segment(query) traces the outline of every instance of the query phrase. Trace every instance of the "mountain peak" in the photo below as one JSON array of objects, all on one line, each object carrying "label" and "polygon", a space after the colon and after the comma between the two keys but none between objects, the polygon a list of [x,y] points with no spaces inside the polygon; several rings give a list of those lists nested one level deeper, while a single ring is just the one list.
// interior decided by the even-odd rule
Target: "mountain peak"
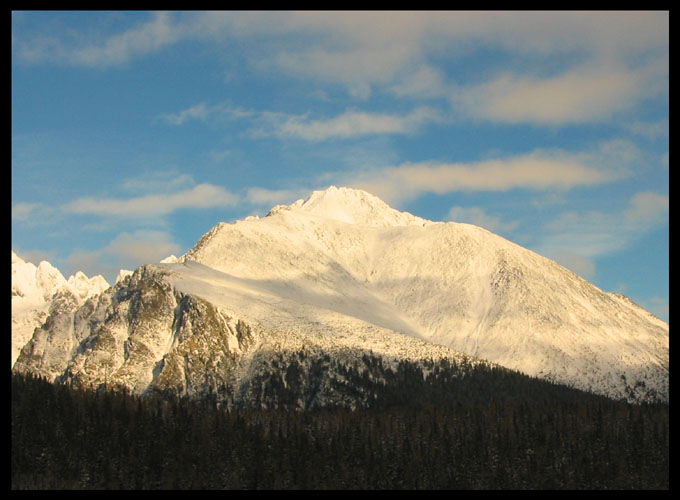
[{"label": "mountain peak", "polygon": [[170,264],[179,262],[178,261],[178,257],[177,257],[173,254],[171,254],[160,261],[160,263],[170,263]]},{"label": "mountain peak", "polygon": [[75,274],[70,276],[67,281],[68,286],[73,293],[83,301],[94,295],[98,295],[110,286],[103,276],[99,275],[89,278],[83,271],[77,271]]},{"label": "mountain peak", "polygon": [[300,199],[290,205],[278,205],[271,210],[269,216],[285,211],[302,212],[325,218],[350,224],[378,227],[416,225],[423,225],[430,222],[406,212],[401,212],[392,208],[378,197],[360,189],[344,187],[337,187],[333,185],[324,190],[314,190],[307,199]]},{"label": "mountain peak", "polygon": [[301,207],[306,208],[322,205],[353,204],[359,204],[376,206],[381,207],[388,207],[384,202],[374,195],[359,189],[344,187],[337,187],[333,185],[324,190],[314,190],[309,197],[303,201]]}]

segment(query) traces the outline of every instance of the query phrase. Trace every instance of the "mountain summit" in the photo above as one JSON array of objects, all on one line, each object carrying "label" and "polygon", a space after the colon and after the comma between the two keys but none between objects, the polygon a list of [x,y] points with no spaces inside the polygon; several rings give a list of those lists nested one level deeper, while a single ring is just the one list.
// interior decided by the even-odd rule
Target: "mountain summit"
[{"label": "mountain summit", "polygon": [[287,210],[295,212],[300,211],[319,217],[356,225],[376,227],[422,225],[430,222],[405,212],[398,211],[390,207],[379,198],[363,190],[341,187],[330,186],[328,189],[315,191],[306,199],[300,199],[290,205],[279,205],[270,211],[269,215],[273,215],[281,211]]},{"label": "mountain summit", "polygon": [[77,315],[69,361],[42,369],[50,355],[36,343],[24,347],[18,368],[91,386],[108,380],[140,392],[156,387],[171,387],[183,394],[229,386],[233,394],[251,394],[254,378],[277,357],[303,349],[351,363],[364,351],[390,362],[446,358],[491,363],[600,394],[637,401],[668,400],[669,326],[620,295],[607,293],[550,260],[471,224],[432,222],[393,209],[373,195],[356,189],[329,187],[291,205],[274,207],[267,216],[218,224],[175,262],[143,266]]}]

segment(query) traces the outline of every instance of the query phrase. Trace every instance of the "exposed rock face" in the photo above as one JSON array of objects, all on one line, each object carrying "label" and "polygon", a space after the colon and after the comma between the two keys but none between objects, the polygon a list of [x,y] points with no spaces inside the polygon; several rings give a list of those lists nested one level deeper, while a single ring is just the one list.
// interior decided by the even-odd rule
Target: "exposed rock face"
[{"label": "exposed rock face", "polygon": [[[136,393],[157,392],[182,396],[215,396],[226,404],[276,405],[263,388],[279,366],[286,367],[304,353],[309,357],[299,368],[297,387],[303,390],[297,403],[304,407],[331,404],[358,405],[350,396],[357,391],[343,386],[341,374],[322,369],[332,365],[362,369],[361,355],[372,351],[370,347],[386,350],[393,364],[400,359],[450,359],[455,361],[470,360],[467,356],[393,332],[368,328],[374,334],[380,334],[366,349],[354,345],[359,338],[344,339],[345,344],[334,343],[329,332],[299,331],[265,331],[198,297],[181,292],[168,282],[171,274],[161,266],[142,266],[124,283],[120,283],[96,298],[90,300],[73,315],[72,304],[57,308],[22,351],[14,369],[20,372],[32,372],[50,379],[85,387],[124,387]],[[317,376],[314,388],[303,388],[311,383],[303,374]],[[293,373],[275,374],[292,383]]]},{"label": "exposed rock face", "polygon": [[91,317],[104,319],[91,321],[89,335],[71,361],[62,367],[63,378],[77,385],[94,386],[105,383],[124,386],[136,392],[142,392],[152,386],[182,393],[191,392],[194,387],[205,383],[206,378],[219,377],[233,361],[230,351],[247,344],[247,339],[237,331],[232,332],[229,319],[212,305],[193,297],[182,295],[163,279],[165,272],[145,266],[138,269],[125,284],[118,284],[113,290],[110,303],[104,302],[92,311]]}]

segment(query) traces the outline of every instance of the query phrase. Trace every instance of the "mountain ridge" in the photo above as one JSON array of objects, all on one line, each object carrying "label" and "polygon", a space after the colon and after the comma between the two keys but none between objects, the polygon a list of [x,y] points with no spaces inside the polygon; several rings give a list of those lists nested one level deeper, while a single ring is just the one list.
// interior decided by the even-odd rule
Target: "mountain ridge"
[{"label": "mountain ridge", "polygon": [[73,297],[77,306],[81,305],[89,298],[94,295],[98,295],[110,286],[102,276],[98,275],[88,278],[82,271],[78,271],[66,280],[59,270],[46,261],[39,262],[38,266],[24,260],[12,250],[12,365],[14,365],[21,349],[31,337],[35,328],[40,327],[48,315],[57,295],[68,295]]},{"label": "mountain ridge", "polygon": [[[202,346],[193,355],[208,357],[231,374],[253,346],[283,345],[295,338],[325,347],[374,345],[379,353],[403,344],[403,351],[415,350],[418,342],[434,351],[442,349],[485,360],[538,377],[613,397],[633,400],[668,399],[668,325],[631,302],[601,290],[552,261],[481,228],[469,224],[434,222],[392,209],[380,199],[360,190],[332,187],[289,205],[274,207],[267,216],[216,224],[182,257],[139,269],[104,301],[109,311],[96,313],[105,323],[94,323],[88,337],[92,347],[113,334],[110,373],[135,373],[149,384],[160,377],[165,367],[173,366],[177,377],[186,379],[188,367],[172,351],[193,335]],[[201,305],[191,320],[201,324],[200,314],[209,314],[224,356],[218,360],[204,347],[216,341],[195,329],[184,336],[173,326],[179,319],[176,307],[185,297],[194,297]],[[164,334],[137,331],[130,293],[142,296],[134,307],[146,307],[144,302],[165,304],[155,320]],[[97,349],[84,349],[61,371],[77,378]],[[239,321],[253,332],[251,345],[241,350],[230,322]],[[145,346],[144,375],[133,370],[135,345]],[[101,380],[101,373],[88,381]]]}]

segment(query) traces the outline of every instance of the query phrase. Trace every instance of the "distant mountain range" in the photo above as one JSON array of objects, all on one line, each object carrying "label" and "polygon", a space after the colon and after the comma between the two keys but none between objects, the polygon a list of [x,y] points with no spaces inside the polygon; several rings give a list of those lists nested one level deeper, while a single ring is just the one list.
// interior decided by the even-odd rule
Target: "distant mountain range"
[{"label": "distant mountain range", "polygon": [[123,273],[112,288],[100,277],[89,279],[80,272],[67,280],[46,261],[35,267],[13,254],[12,369],[87,387],[123,387],[140,394],[158,391],[182,395],[213,395],[230,404],[253,403],[266,405],[265,385],[275,379],[287,386],[293,365],[297,371],[293,379],[306,381],[297,405],[356,404],[357,395],[348,388],[347,368],[380,382],[381,374],[368,366],[378,358],[384,367],[395,367],[403,360],[421,365],[425,371],[440,360],[455,364],[498,366],[598,394],[635,401],[668,400],[669,326],[622,295],[607,293],[550,260],[477,226],[452,222],[433,222],[394,209],[364,190],[331,187],[292,204],[275,206],[267,216],[216,224],[187,254]]}]

